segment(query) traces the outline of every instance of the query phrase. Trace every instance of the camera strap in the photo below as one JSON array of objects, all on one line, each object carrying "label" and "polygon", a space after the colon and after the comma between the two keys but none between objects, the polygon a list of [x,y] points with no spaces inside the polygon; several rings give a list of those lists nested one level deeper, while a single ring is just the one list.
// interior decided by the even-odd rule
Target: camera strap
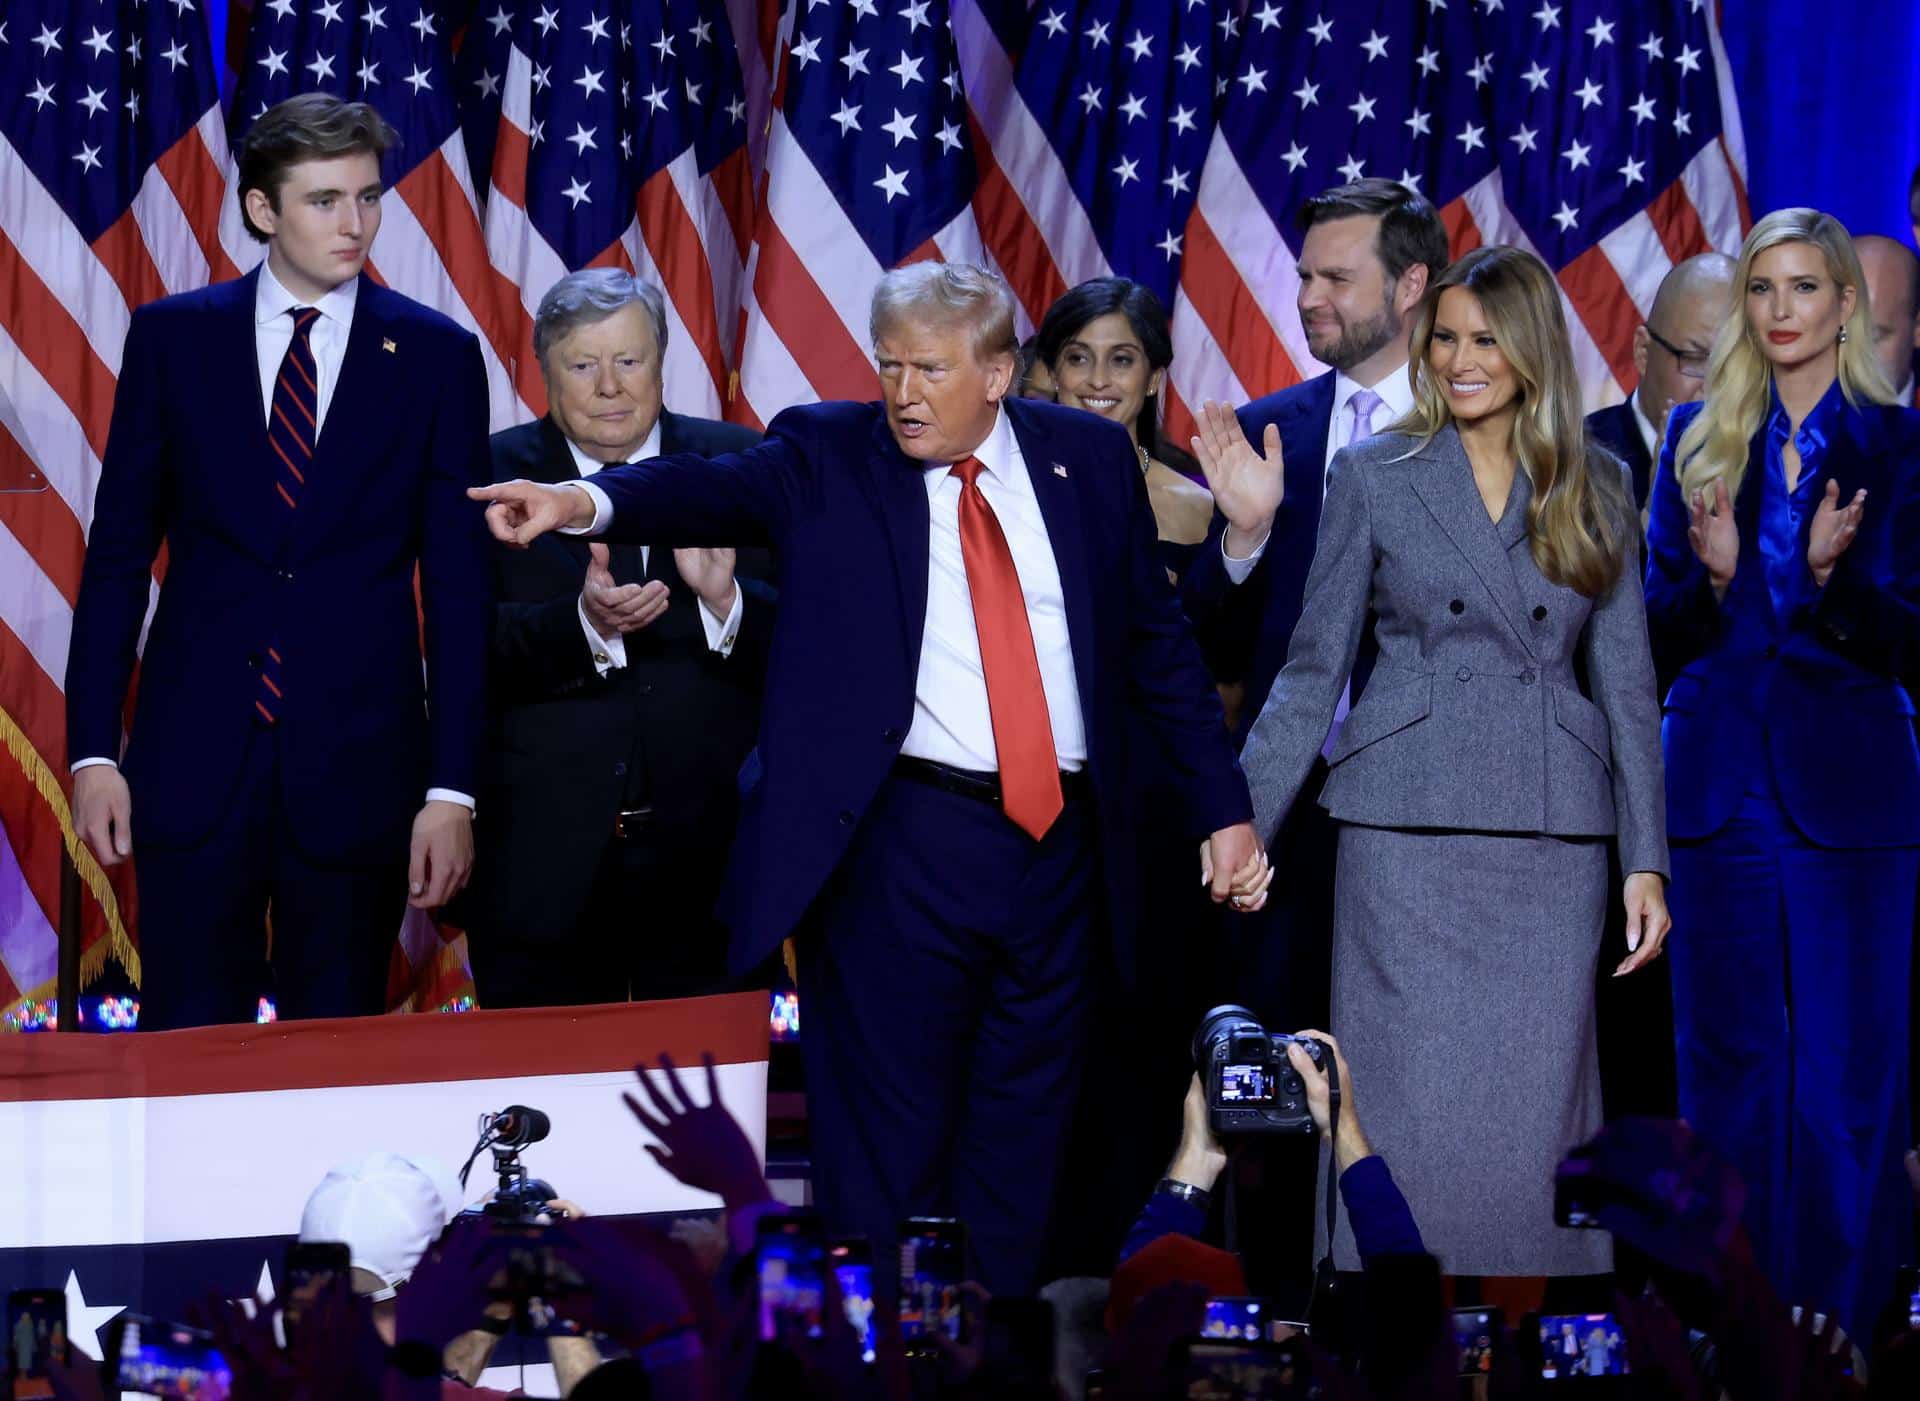
[{"label": "camera strap", "polygon": [[1326,1251],[1316,1267],[1312,1298],[1309,1304],[1308,1317],[1316,1326],[1330,1323],[1326,1313],[1336,1290],[1336,1274],[1333,1262],[1334,1239],[1337,1220],[1338,1173],[1336,1147],[1340,1123],[1342,1096],[1337,1060],[1330,1047],[1324,1047],[1325,1068],[1329,1084],[1329,1113],[1326,1180],[1324,1192]]}]

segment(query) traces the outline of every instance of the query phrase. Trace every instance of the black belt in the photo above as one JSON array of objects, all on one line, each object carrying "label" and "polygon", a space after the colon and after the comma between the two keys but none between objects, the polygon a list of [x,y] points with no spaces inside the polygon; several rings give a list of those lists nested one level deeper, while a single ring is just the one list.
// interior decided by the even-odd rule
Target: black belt
[{"label": "black belt", "polygon": [[[998,773],[963,769],[915,757],[899,756],[892,769],[895,775],[918,782],[958,795],[998,806],[1002,804],[1001,782]],[[1087,770],[1061,771],[1059,777],[1064,799],[1078,799],[1091,795],[1091,783]]]}]

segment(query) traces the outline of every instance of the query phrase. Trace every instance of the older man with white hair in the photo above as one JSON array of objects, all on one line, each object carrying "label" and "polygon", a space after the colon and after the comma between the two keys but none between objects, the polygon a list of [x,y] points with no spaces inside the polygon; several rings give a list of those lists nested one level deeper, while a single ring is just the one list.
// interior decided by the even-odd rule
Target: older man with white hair
[{"label": "older man with white hair", "polygon": [[1081,412],[1012,397],[1017,352],[1012,293],[995,274],[967,265],[917,263],[884,275],[873,300],[872,328],[882,401],[799,406],[776,417],[762,446],[712,459],[667,455],[560,486],[518,481],[476,490],[497,537],[521,545],[555,529],[619,540],[773,544],[782,559],[782,591],[760,736],[724,896],[738,968],[797,934],[815,1194],[832,1228],[865,1232],[883,1260],[903,1216],[952,1213],[967,1221],[982,1283],[996,1293],[1035,1288],[1078,1065],[1096,928],[1108,927],[1124,966],[1135,932],[1128,871],[1138,794],[1125,768],[1129,729],[1140,723],[1166,746],[1215,899],[1257,909],[1270,878],[1214,692],[1154,551],[1154,524],[1131,444],[1121,428]]}]

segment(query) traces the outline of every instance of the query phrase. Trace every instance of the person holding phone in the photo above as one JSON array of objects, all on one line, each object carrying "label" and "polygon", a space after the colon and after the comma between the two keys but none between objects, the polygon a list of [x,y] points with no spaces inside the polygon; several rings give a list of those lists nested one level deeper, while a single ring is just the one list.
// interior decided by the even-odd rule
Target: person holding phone
[{"label": "person holding phone", "polygon": [[1874,354],[1869,298],[1851,237],[1835,218],[1811,209],[1781,209],[1756,223],[1738,258],[1739,307],[1714,342],[1703,401],[1674,409],[1650,502],[1647,620],[1667,690],[1663,724],[1676,914],[1686,933],[1673,964],[1680,1113],[1735,1166],[1747,1187],[1746,1222],[1758,1257],[1782,1292],[1832,1313],[1857,1332],[1872,1314],[1911,1242],[1912,1206],[1901,1158],[1908,1145],[1909,989],[1920,843],[1920,758],[1909,679],[1920,656],[1920,414],[1896,404]]},{"label": "person holding phone", "polygon": [[[1262,838],[1273,837],[1322,753],[1369,626],[1379,661],[1325,753],[1329,771],[1319,800],[1339,826],[1334,903],[1333,1021],[1368,1088],[1369,1132],[1397,1165],[1423,1236],[1451,1273],[1484,1276],[1587,1275],[1611,1268],[1606,1239],[1553,1226],[1551,1190],[1558,1154],[1601,1124],[1593,980],[1609,898],[1624,903],[1629,954],[1615,972],[1630,973],[1659,956],[1669,925],[1664,889],[1667,860],[1656,693],[1637,568],[1638,520],[1625,467],[1586,439],[1559,284],[1535,255],[1497,245],[1470,252],[1435,280],[1412,328],[1413,411],[1334,458],[1302,613],[1283,668],[1241,752]],[[1229,410],[1206,404],[1196,444],[1210,479],[1267,469]],[[1333,1253],[1341,1269],[1358,1263],[1350,1229],[1341,1226]],[[1608,838],[1617,838],[1624,885],[1608,891]]]}]

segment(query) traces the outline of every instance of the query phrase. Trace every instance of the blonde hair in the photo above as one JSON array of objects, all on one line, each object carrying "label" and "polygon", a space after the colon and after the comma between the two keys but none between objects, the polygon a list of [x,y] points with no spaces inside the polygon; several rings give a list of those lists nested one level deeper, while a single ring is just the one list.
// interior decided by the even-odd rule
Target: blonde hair
[{"label": "blonde hair", "polygon": [[1838,348],[1838,379],[1848,404],[1895,402],[1895,394],[1874,357],[1871,314],[1863,270],[1848,230],[1832,216],[1810,208],[1788,208],[1769,214],[1754,225],[1739,254],[1733,282],[1741,301],[1717,333],[1709,358],[1703,406],[1684,431],[1675,448],[1676,477],[1684,497],[1724,479],[1731,499],[1738,495],[1747,465],[1750,440],[1760,429],[1771,398],[1772,365],[1761,350],[1744,305],[1755,259],[1765,250],[1786,243],[1803,243],[1820,250],[1837,289],[1853,288],[1856,294]]},{"label": "blonde hair", "polygon": [[1531,556],[1544,577],[1589,597],[1599,597],[1618,579],[1624,561],[1625,521],[1630,513],[1624,487],[1612,471],[1591,471],[1581,403],[1558,286],[1548,268],[1533,254],[1511,246],[1488,246],[1469,252],[1436,279],[1423,301],[1410,336],[1410,369],[1414,392],[1414,409],[1394,427],[1426,443],[1453,419],[1428,357],[1439,298],[1449,287],[1462,287],[1475,295],[1497,345],[1521,381],[1511,439],[1515,457],[1534,488],[1526,517]]},{"label": "blonde hair", "polygon": [[923,260],[905,264],[884,273],[876,284],[871,301],[870,334],[875,342],[905,321],[923,320],[939,324],[962,324],[970,327],[975,356],[982,360],[998,354],[1019,355],[1014,296],[1006,281],[993,271],[980,265]]}]

